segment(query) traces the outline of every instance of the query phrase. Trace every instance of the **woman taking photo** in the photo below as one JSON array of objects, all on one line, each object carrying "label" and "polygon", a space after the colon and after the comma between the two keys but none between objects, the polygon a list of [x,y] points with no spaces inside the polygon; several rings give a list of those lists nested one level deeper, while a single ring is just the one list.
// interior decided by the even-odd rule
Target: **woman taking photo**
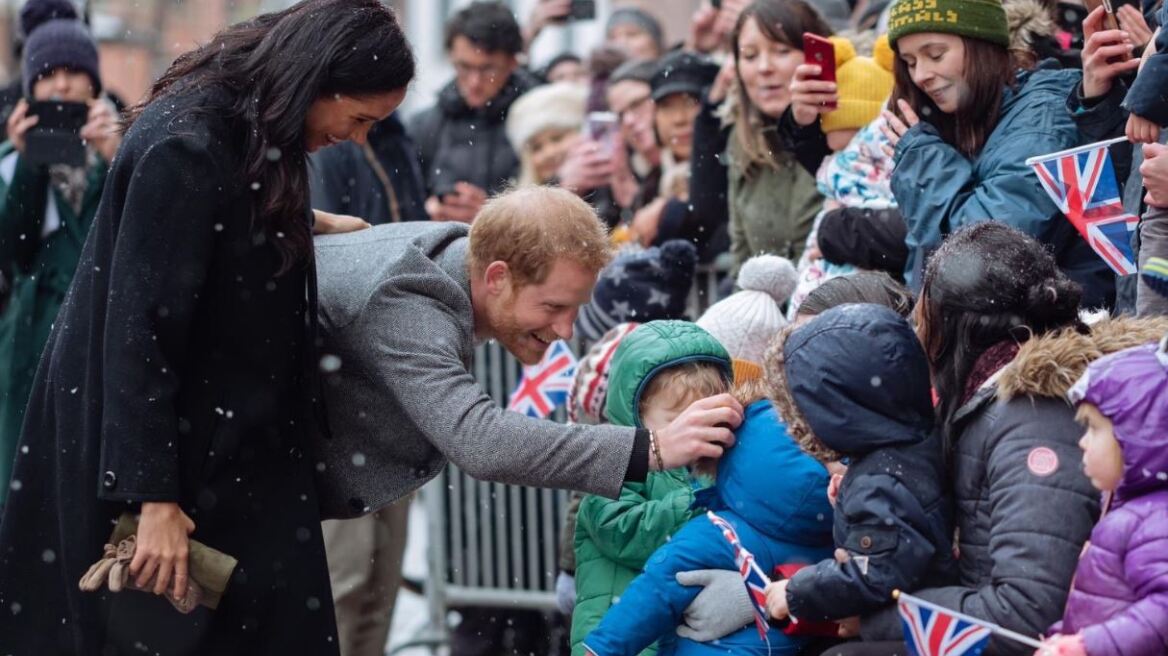
[{"label": "woman taking photo", "polygon": [[[128,117],[128,130],[114,164],[72,287],[60,312],[35,381],[0,536],[0,628],[6,654],[122,654],[141,648],[151,653],[246,654],[336,654],[335,625],[307,441],[314,419],[315,275],[306,163],[308,152],[349,139],[362,144],[369,129],[399,106],[415,68],[409,46],[392,13],[377,0],[307,0],[291,8],[226,29],[205,46],[181,56]],[[136,553],[129,565],[130,581],[167,597],[182,598],[188,586],[188,542],[193,539],[239,559],[218,609],[178,615],[164,598],[136,592],[81,593],[77,582],[99,556],[117,517],[139,512]]]},{"label": "woman taking photo", "polygon": [[802,35],[807,32],[827,37],[832,33],[815,10],[801,0],[757,0],[741,13],[731,37],[738,83],[734,99],[734,125],[728,141],[729,167],[730,247],[736,269],[749,258],[761,253],[772,253],[797,261],[823,201],[813,178],[787,153],[775,153],[763,129],[784,114],[791,100],[789,87],[796,67],[803,63]]},{"label": "woman taking photo", "polygon": [[[917,11],[912,0],[898,0],[890,9],[889,38],[896,54],[893,111],[886,114],[886,134],[895,148],[892,188],[908,228],[906,278],[912,288],[919,289],[924,263],[946,235],[970,223],[991,219],[1001,221],[1053,247],[1059,268],[1083,287],[1085,307],[1110,304],[1114,297],[1114,275],[1060,213],[1024,160],[1079,145],[1080,136],[1070,114],[1062,108],[1081,78],[1079,70],[1023,69],[1035,56],[1028,50],[1011,49],[1007,16],[999,0],[937,0],[935,9]],[[797,95],[796,122],[807,126],[834,96],[833,83],[807,80],[802,83],[811,93]]]},{"label": "woman taking photo", "polygon": [[[103,96],[97,45],[69,2],[60,0],[30,0],[21,10],[21,27],[26,37],[22,60],[24,97],[17,103],[7,121],[7,139],[0,147],[0,272],[13,282],[13,293],[6,307],[0,310],[0,515],[9,486],[10,469],[38,362],[74,273],[89,228],[97,210],[109,165],[122,140],[114,104]],[[86,121],[79,134],[86,146],[79,160],[70,162],[34,137],[44,105],[30,105],[52,100],[89,107]]]}]

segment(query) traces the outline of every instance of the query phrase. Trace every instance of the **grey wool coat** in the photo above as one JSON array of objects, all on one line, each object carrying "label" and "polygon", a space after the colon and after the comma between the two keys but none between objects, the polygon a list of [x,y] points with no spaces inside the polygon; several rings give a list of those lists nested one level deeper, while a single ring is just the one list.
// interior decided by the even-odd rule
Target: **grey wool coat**
[{"label": "grey wool coat", "polygon": [[635,429],[609,426],[564,425],[531,418],[499,408],[477,383],[471,372],[475,343],[467,259],[467,225],[420,222],[378,226],[358,232],[317,238],[321,330],[329,433],[314,442],[322,518],[348,518],[374,511],[415,490],[442,471],[449,460],[474,478],[522,485],[572,489],[616,498],[625,477],[634,445]]}]

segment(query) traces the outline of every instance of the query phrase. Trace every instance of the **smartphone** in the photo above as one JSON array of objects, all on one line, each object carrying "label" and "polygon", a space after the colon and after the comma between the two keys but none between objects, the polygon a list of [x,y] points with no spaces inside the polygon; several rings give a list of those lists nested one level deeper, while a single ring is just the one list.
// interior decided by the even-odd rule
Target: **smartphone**
[{"label": "smartphone", "polygon": [[601,145],[602,149],[610,156],[615,153],[619,138],[619,123],[617,115],[611,112],[590,112],[587,117],[586,128],[586,133],[589,138]]},{"label": "smartphone", "polygon": [[38,124],[31,128],[26,135],[26,148],[24,156],[30,164],[39,165],[64,164],[75,166],[84,166],[86,162],[86,147],[80,136],[80,130],[88,120],[89,108],[87,104],[61,101],[30,101],[28,115],[39,117]]},{"label": "smartphone", "polygon": [[1117,20],[1115,16],[1115,7],[1112,0],[1083,0],[1088,13],[1092,12],[1098,7],[1102,6],[1105,12],[1104,21],[1104,29],[1112,30],[1119,29]]},{"label": "smartphone", "polygon": [[567,18],[572,21],[593,20],[596,18],[596,4],[595,0],[572,0],[570,4],[570,11]]},{"label": "smartphone", "polygon": [[[836,82],[836,64],[833,44],[828,38],[810,33],[803,33],[803,50],[806,64],[815,64],[821,67],[821,73],[814,78],[823,81]],[[827,106],[832,109],[836,108],[837,103],[832,103]]]}]

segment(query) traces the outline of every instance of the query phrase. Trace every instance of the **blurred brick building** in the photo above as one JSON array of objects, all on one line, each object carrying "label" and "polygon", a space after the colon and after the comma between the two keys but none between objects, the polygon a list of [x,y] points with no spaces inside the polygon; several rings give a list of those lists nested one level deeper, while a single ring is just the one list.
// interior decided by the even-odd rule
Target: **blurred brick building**
[{"label": "blurred brick building", "polygon": [[[290,5],[296,0],[72,0],[88,18],[100,45],[102,75],[106,87],[129,103],[135,102],[178,55],[207,40],[226,25]],[[431,104],[434,94],[452,75],[442,50],[442,26],[447,16],[472,0],[388,0],[398,11],[419,60],[419,76],[407,101],[406,111]],[[597,20],[564,27],[551,28],[535,42],[530,59],[536,66],[568,49],[584,56],[602,39],[602,23],[613,8],[631,5],[641,6],[661,19],[671,42],[683,40],[690,15],[702,0],[597,0]],[[20,69],[12,48],[19,37],[17,19],[24,0],[0,0],[0,84],[14,79]],[[506,0],[521,22],[525,21],[538,0]]]}]

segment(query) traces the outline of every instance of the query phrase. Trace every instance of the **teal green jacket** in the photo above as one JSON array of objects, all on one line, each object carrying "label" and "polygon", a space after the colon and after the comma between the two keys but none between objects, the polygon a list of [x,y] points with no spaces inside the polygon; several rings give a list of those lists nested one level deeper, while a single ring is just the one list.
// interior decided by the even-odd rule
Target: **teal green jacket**
[{"label": "teal green jacket", "polygon": [[[56,189],[51,190],[47,168],[27,166],[10,142],[0,143],[0,269],[13,285],[9,304],[0,315],[0,506],[8,493],[12,466],[24,413],[39,360],[78,263],[89,230],[97,210],[109,166],[101,160],[89,170],[86,190],[80,213],[75,213]],[[50,218],[58,227],[45,236],[45,227]]]},{"label": "teal green jacket", "polygon": [[[617,500],[591,495],[584,497],[579,507],[575,540],[577,601],[572,617],[571,643],[573,656],[584,655],[583,640],[600,622],[607,611],[642,570],[649,557],[693,516],[694,491],[685,468],[650,473],[644,483],[625,483]],[[730,358],[724,347],[707,332],[688,321],[654,321],[641,326],[624,338],[612,358],[605,412],[613,424],[641,427],[639,408],[643,393],[651,379],[666,369],[688,362],[707,362],[723,370],[728,382],[732,377]],[[650,647],[643,654],[655,654],[655,647]]]}]

